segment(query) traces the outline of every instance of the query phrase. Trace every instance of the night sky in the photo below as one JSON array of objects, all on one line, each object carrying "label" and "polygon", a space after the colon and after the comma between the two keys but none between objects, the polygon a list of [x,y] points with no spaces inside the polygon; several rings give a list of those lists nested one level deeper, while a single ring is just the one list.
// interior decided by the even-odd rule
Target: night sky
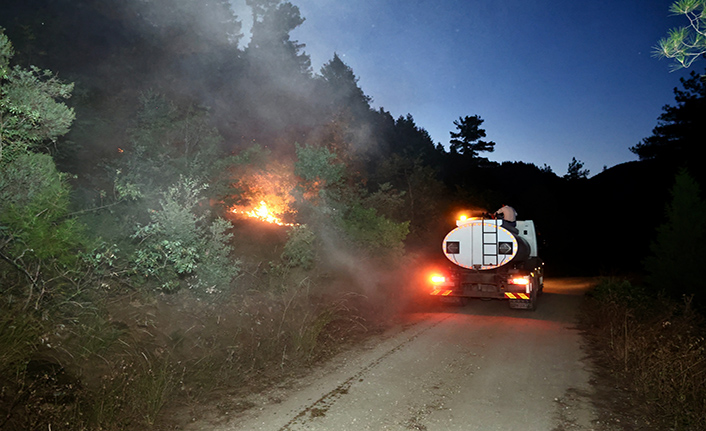
[{"label": "night sky", "polygon": [[[605,0],[561,2],[546,0],[420,0],[350,1],[328,0],[292,0],[307,20],[291,37],[305,44],[315,72],[336,53],[353,69],[364,92],[373,99],[373,108],[383,107],[395,117],[412,113],[417,125],[428,130],[434,140],[447,146],[454,119],[468,115],[481,115],[488,139],[496,142],[496,151],[486,156],[495,161],[523,161],[542,166],[547,163],[558,175],[564,175],[573,156],[584,163],[592,175],[617,164],[638,159],[628,148],[650,135],[665,104],[674,104],[673,90],[687,71],[670,72],[671,60],[653,58],[652,49],[669,28],[688,24],[685,17],[669,15],[670,0]],[[696,71],[703,71],[703,62],[696,62]]]},{"label": "night sky", "polygon": [[[675,103],[673,90],[690,71],[671,72],[673,61],[652,56],[653,47],[671,28],[688,24],[686,17],[670,15],[669,7],[674,0],[604,0],[560,2],[553,0],[348,0],[289,0],[298,7],[306,21],[290,35],[292,39],[304,43],[315,73],[337,53],[359,78],[359,86],[372,100],[373,109],[382,107],[396,117],[412,114],[418,126],[428,130],[434,142],[448,147],[450,133],[459,117],[480,115],[489,140],[496,142],[495,152],[483,154],[495,161],[524,161],[541,167],[546,163],[559,175],[564,175],[573,156],[583,162],[592,175],[624,162],[638,159],[629,149],[651,134],[664,105]],[[236,14],[243,23],[243,44],[248,44],[251,13],[244,0],[231,0]],[[705,63],[699,59],[691,69],[703,74]]]}]

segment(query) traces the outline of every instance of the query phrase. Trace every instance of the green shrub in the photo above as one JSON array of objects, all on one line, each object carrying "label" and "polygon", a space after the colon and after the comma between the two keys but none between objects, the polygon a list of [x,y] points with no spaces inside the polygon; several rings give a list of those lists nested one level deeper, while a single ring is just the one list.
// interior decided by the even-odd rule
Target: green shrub
[{"label": "green shrub", "polygon": [[282,257],[289,266],[296,267],[301,267],[305,269],[310,269],[313,265],[316,254],[315,251],[315,242],[316,236],[312,230],[305,225],[296,226],[289,230],[288,235],[288,239],[284,247]]},{"label": "green shrub", "polygon": [[10,256],[24,256],[28,259],[45,260],[51,259],[63,265],[75,263],[75,253],[82,240],[82,229],[75,219],[67,218],[69,205],[69,189],[64,175],[58,172],[51,157],[47,155],[27,153],[19,156],[10,164],[3,167],[0,171],[0,225],[4,226],[5,242],[0,245]]},{"label": "green shrub", "polygon": [[587,294],[605,305],[628,307],[626,308],[635,309],[643,308],[652,303],[652,299],[644,286],[632,284],[629,280],[618,278],[604,278]]},{"label": "green shrub", "polygon": [[35,308],[41,308],[43,300],[63,293],[80,271],[80,260],[76,258],[85,246],[84,226],[69,215],[69,189],[64,176],[58,172],[50,155],[26,153],[17,156],[13,161],[0,169],[0,266],[2,282],[0,294],[15,294],[22,298],[27,306],[32,303]]},{"label": "green shrub", "polygon": [[198,293],[213,294],[226,287],[239,271],[239,262],[229,259],[230,248],[227,244],[231,237],[226,232],[229,224],[223,220],[209,221],[205,215],[199,213],[200,193],[207,187],[192,179],[182,178],[178,183],[168,188],[160,200],[158,209],[150,210],[150,224],[138,227],[132,238],[139,241],[133,257],[134,268],[137,273],[157,281],[159,289],[166,292],[173,292],[185,285]]},{"label": "green shrub", "polygon": [[377,214],[376,210],[372,208],[364,208],[359,205],[354,205],[347,213],[343,220],[343,228],[346,233],[358,246],[367,251],[378,256],[399,257],[403,255],[404,251],[404,240],[409,232],[409,222],[405,222],[397,223]]},{"label": "green shrub", "polygon": [[316,147],[308,145],[302,146],[295,144],[297,157],[297,161],[295,165],[295,174],[305,181],[310,183],[317,182],[323,182],[322,186],[335,184],[342,180],[344,172],[344,166],[333,162],[336,158],[336,154],[323,147]]},{"label": "green shrub", "polygon": [[62,84],[50,70],[41,70],[34,66],[24,69],[18,66],[11,67],[10,62],[14,54],[11,42],[4,34],[4,29],[0,28],[0,119],[0,167],[12,162],[16,157],[38,149],[41,145],[56,141],[58,137],[66,135],[75,117],[74,111],[59,100],[69,98],[73,89],[73,84]]}]

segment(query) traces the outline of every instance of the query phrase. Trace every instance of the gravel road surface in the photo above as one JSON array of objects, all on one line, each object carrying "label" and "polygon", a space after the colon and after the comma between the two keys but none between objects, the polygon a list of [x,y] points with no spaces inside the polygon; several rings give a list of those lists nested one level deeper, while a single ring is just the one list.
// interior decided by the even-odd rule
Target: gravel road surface
[{"label": "gravel road surface", "polygon": [[598,415],[591,402],[590,365],[582,349],[580,332],[575,328],[576,317],[582,294],[589,285],[584,281],[573,279],[547,280],[537,311],[511,310],[505,301],[472,301],[464,307],[441,307],[436,312],[410,314],[407,323],[333,359],[304,378],[273,389],[251,400],[253,407],[220,425],[192,424],[193,428],[224,431],[375,430],[465,430],[582,431],[599,429]]}]

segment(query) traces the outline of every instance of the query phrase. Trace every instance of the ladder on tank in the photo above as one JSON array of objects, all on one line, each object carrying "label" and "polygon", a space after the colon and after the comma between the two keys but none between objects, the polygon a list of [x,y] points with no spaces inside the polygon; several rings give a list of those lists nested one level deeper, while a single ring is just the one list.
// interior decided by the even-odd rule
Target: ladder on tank
[{"label": "ladder on tank", "polygon": [[497,266],[499,262],[498,243],[498,221],[493,219],[489,220],[482,219],[482,231],[483,262],[483,266]]}]

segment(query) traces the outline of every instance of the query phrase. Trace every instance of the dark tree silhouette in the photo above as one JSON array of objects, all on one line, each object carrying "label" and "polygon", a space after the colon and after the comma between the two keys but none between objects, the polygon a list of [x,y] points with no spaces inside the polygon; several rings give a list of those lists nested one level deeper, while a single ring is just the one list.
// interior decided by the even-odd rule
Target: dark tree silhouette
[{"label": "dark tree silhouette", "polygon": [[706,296],[702,288],[702,277],[700,269],[706,257],[703,244],[706,239],[706,230],[701,222],[706,215],[706,204],[700,197],[701,192],[699,186],[686,170],[682,169],[678,173],[671,192],[672,200],[666,210],[667,220],[657,230],[657,237],[650,247],[651,255],[644,262],[647,275],[646,282],[657,291],[662,291],[676,298],[686,295],[693,295],[698,305],[706,306]]},{"label": "dark tree silhouette", "polygon": [[278,0],[246,0],[246,4],[252,8],[253,23],[251,31],[252,35],[251,40],[246,51],[250,56],[265,62],[271,67],[279,67],[286,66],[294,71],[308,75],[311,70],[311,64],[309,56],[302,51],[305,45],[290,39],[290,32],[302,24],[305,20],[301,15],[298,7],[289,2]]},{"label": "dark tree silhouette", "polygon": [[371,98],[364,94],[363,90],[358,86],[358,79],[351,68],[342,61],[335,52],[333,57],[330,61],[323,65],[320,72],[323,80],[332,94],[333,103],[336,105],[343,105],[353,109],[353,111],[358,111],[362,108],[366,111],[370,110],[370,104]]},{"label": "dark tree silhouette", "polygon": [[563,178],[570,180],[583,179],[587,178],[591,171],[587,169],[583,169],[584,163],[580,161],[573,157],[571,162],[569,163],[566,176],[565,174]]},{"label": "dark tree silhouette", "polygon": [[395,123],[395,133],[392,141],[392,145],[395,152],[406,156],[410,158],[420,157],[428,163],[432,163],[437,152],[432,139],[428,132],[423,128],[419,127],[410,113],[405,116],[399,116]]},{"label": "dark tree silhouette", "polygon": [[479,158],[479,152],[494,152],[495,142],[480,140],[486,136],[485,130],[480,128],[484,120],[477,115],[463,117],[453,123],[459,131],[455,132],[450,132],[451,137],[450,144],[450,151],[468,156],[472,158]]},{"label": "dark tree silhouette", "polygon": [[687,161],[694,155],[700,152],[706,133],[706,84],[706,77],[692,72],[689,79],[679,79],[685,90],[674,89],[675,97],[677,103],[675,106],[665,105],[662,113],[658,119],[658,125],[652,130],[652,135],[629,149],[643,160],[654,159],[666,161],[674,161],[679,164]]}]

